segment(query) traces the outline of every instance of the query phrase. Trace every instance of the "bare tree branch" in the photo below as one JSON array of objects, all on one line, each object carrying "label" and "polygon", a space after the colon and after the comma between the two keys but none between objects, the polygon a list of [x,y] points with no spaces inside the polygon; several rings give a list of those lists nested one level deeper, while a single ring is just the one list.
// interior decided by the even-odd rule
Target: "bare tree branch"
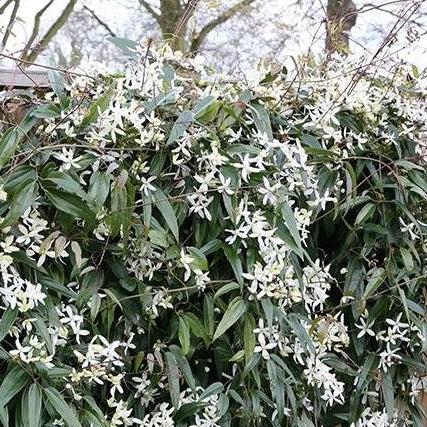
[{"label": "bare tree branch", "polygon": [[35,40],[40,31],[40,23],[42,15],[45,13],[48,8],[52,5],[55,0],[50,0],[44,7],[37,12],[34,19],[34,23],[32,32],[29,39],[28,40],[21,53],[22,58],[26,56],[28,52],[31,48],[32,47]]},{"label": "bare tree branch", "polygon": [[0,7],[0,15],[2,15],[6,9],[14,0],[7,0],[4,5]]},{"label": "bare tree branch", "polygon": [[98,17],[94,11],[85,5],[82,8],[88,11],[92,16],[100,25],[106,29],[106,30],[112,37],[116,37],[116,35],[108,25],[107,23],[106,23]]},{"label": "bare tree branch", "polygon": [[191,52],[195,52],[200,49],[201,44],[202,45],[208,34],[218,26],[224,23],[241,11],[246,7],[250,6],[255,0],[242,0],[242,1],[231,7],[210,22],[197,33],[193,39],[191,43]]},{"label": "bare tree branch", "polygon": [[159,20],[160,18],[160,14],[155,11],[154,9],[147,1],[143,0],[139,0],[139,3],[146,9],[149,14],[153,16],[156,21],[160,24]]},{"label": "bare tree branch", "polygon": [[34,62],[37,58],[43,51],[54,37],[67,21],[69,17],[73,11],[76,4],[78,0],[69,0],[67,5],[61,14],[37,44],[26,56],[22,58],[26,61],[30,62]]},{"label": "bare tree branch", "polygon": [[181,17],[180,20],[177,25],[174,32],[174,37],[177,37],[181,33],[183,28],[186,28],[188,21],[194,13],[197,6],[200,1],[201,0],[189,0],[185,7],[184,12]]},{"label": "bare tree branch", "polygon": [[3,50],[12,32],[13,25],[15,21],[18,9],[20,4],[20,0],[14,0],[14,6],[10,17],[9,22],[5,31],[1,46]]}]

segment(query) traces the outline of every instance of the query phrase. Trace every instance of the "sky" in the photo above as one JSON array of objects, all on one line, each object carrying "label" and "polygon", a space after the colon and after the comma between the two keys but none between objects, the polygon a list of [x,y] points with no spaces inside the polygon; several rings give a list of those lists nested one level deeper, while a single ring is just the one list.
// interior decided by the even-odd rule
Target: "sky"
[{"label": "sky", "polygon": [[[221,66],[244,70],[254,66],[261,56],[272,56],[279,61],[306,53],[310,49],[315,53],[322,53],[324,45],[324,11],[327,0],[257,0],[256,5],[256,12],[248,16],[239,16],[219,27],[209,35],[205,47],[205,54],[209,62],[217,63]],[[351,34],[351,50],[353,55],[373,55],[393,26],[398,20],[398,14],[417,0],[355,0],[356,6],[363,11],[358,14],[357,23]],[[158,30],[155,23],[138,5],[137,0],[79,0],[76,11],[81,13],[83,5],[87,5],[120,36],[138,40],[158,34]],[[415,32],[421,34],[427,31],[427,1],[424,1],[418,12],[400,32],[398,39],[393,46],[388,47],[390,51],[397,51],[400,57],[423,68],[427,66],[427,34],[414,41],[407,41],[408,29],[410,35]],[[92,29],[64,27],[55,39],[56,52],[60,51],[67,55],[70,51],[73,37],[77,37],[77,44],[84,46],[85,56],[80,66],[93,69],[93,63],[97,61],[97,49],[105,48],[107,34],[103,28],[92,22]],[[13,27],[14,36],[3,52],[15,54],[20,50],[30,34],[35,13],[46,4],[47,0],[22,0],[26,7],[21,7]],[[234,4],[236,0],[202,0],[200,10],[196,13],[193,24],[197,29],[220,11]],[[48,28],[65,6],[67,0],[56,0],[42,21],[42,29]],[[4,15],[0,16],[0,31],[5,28],[11,8],[10,6]],[[50,49],[40,61],[47,63],[54,61],[54,53]],[[100,67],[114,68],[117,64],[104,58],[104,63]],[[372,8],[383,4],[382,10]],[[0,0],[0,6],[5,1]],[[157,2],[152,0],[153,6]]]}]

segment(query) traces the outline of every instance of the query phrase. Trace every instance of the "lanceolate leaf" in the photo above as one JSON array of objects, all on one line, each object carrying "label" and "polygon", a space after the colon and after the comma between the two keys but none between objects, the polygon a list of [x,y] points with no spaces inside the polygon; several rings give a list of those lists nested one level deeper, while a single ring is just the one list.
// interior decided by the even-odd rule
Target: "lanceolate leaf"
[{"label": "lanceolate leaf", "polygon": [[47,399],[52,406],[59,415],[63,418],[65,422],[68,427],[82,427],[82,426],[78,419],[75,411],[64,399],[61,395],[56,389],[52,387],[44,388],[44,393]]},{"label": "lanceolate leaf", "polygon": [[35,199],[37,195],[38,187],[37,183],[33,181],[28,183],[18,191],[15,194],[13,198],[10,203],[10,209],[6,216],[0,225],[0,227],[4,227],[12,225],[17,222],[21,215],[31,206]]},{"label": "lanceolate leaf", "polygon": [[51,202],[57,209],[74,217],[75,218],[85,219],[89,219],[94,216],[90,209],[84,201],[76,195],[57,190],[51,189],[45,189],[46,194],[48,198]]},{"label": "lanceolate leaf", "polygon": [[225,312],[219,324],[218,325],[213,337],[213,341],[214,341],[225,333],[232,325],[238,321],[241,316],[245,313],[247,307],[245,302],[243,301],[241,297],[237,297],[230,303]]},{"label": "lanceolate leaf", "polygon": [[179,231],[177,219],[174,211],[167,197],[161,189],[157,188],[152,194],[152,198],[154,201],[156,206],[159,210],[167,224],[172,233],[177,241],[179,240]]},{"label": "lanceolate leaf", "polygon": [[17,308],[13,309],[9,308],[7,308],[5,312],[3,314],[0,323],[0,343],[9,332],[11,327],[14,323],[17,316],[18,312]]},{"label": "lanceolate leaf", "polygon": [[22,402],[21,415],[23,419],[24,425],[30,427],[40,427],[42,420],[41,416],[42,412],[42,393],[39,387],[35,382],[29,386],[25,392]]},{"label": "lanceolate leaf", "polygon": [[288,230],[292,238],[295,245],[295,252],[302,258],[302,247],[300,235],[297,226],[294,215],[292,210],[288,204],[284,203],[282,206],[282,215],[285,222],[286,227]]},{"label": "lanceolate leaf", "polygon": [[13,397],[21,391],[27,383],[29,379],[28,375],[20,366],[15,366],[10,370],[4,378],[0,386],[0,408],[1,406],[5,407]]}]

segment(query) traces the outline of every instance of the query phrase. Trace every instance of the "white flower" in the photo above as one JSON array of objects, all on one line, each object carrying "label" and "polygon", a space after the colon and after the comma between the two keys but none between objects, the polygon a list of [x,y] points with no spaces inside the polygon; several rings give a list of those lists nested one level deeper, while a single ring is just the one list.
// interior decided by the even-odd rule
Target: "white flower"
[{"label": "white flower", "polygon": [[[250,158],[248,153],[243,156],[243,158],[240,154],[241,162],[242,163],[232,163],[232,165],[239,169],[241,169],[241,176],[243,180],[243,181],[248,182],[251,173],[256,173],[260,172],[265,169],[263,167],[259,165],[258,160],[257,158]],[[252,166],[253,162],[258,164],[258,166]]]},{"label": "white flower", "polygon": [[374,321],[367,323],[365,319],[362,316],[360,319],[360,324],[355,324],[356,328],[360,329],[360,331],[357,336],[357,338],[360,338],[367,334],[371,336],[375,336],[375,332],[371,329],[372,325],[373,327]]},{"label": "white flower", "polygon": [[329,406],[331,406],[335,403],[344,404],[344,383],[337,380],[335,374],[331,372],[331,367],[327,366],[317,355],[311,355],[306,359],[307,367],[304,371],[308,384],[323,390],[322,399],[326,401]]},{"label": "white flower", "polygon": [[380,353],[380,359],[379,368],[384,370],[382,371],[386,372],[391,367],[400,361],[402,358],[401,356],[397,354],[400,350],[400,348],[396,348],[392,350],[388,341],[386,344],[386,350]]},{"label": "white flower", "polygon": [[254,349],[255,354],[260,352],[263,358],[267,360],[270,358],[269,351],[270,350],[271,350],[277,346],[277,342],[266,342],[266,339],[263,333],[259,333],[258,336],[258,344]]},{"label": "white flower", "polygon": [[59,320],[62,324],[70,326],[76,338],[77,343],[80,344],[80,336],[87,336],[90,332],[87,330],[81,329],[84,320],[82,315],[76,314],[71,306],[66,306],[65,308],[66,316],[62,311],[58,310],[60,316],[63,317]]},{"label": "white flower", "polygon": [[235,194],[234,193],[234,192],[231,188],[231,179],[230,177],[226,178],[221,174],[219,174],[220,183],[222,183],[217,187],[217,191],[220,193],[225,193],[229,195]]},{"label": "white flower", "polygon": [[60,168],[61,171],[68,170],[73,167],[73,168],[78,169],[81,167],[79,163],[79,160],[80,162],[82,158],[81,156],[74,158],[75,150],[74,148],[69,148],[63,147],[62,149],[62,153],[53,153],[54,157],[59,160],[63,163],[61,167]]},{"label": "white flower", "polygon": [[191,255],[186,254],[184,249],[181,249],[180,258],[179,260],[185,270],[184,279],[185,283],[190,278],[191,274],[191,263],[194,262],[194,257],[190,256]]},{"label": "white flower", "polygon": [[205,185],[203,185],[192,194],[187,195],[186,197],[190,204],[191,205],[189,211],[191,213],[193,212],[198,214],[201,218],[205,218],[210,221],[212,220],[212,216],[208,209],[208,207],[213,200],[213,196],[207,198],[206,193],[207,189]]},{"label": "white flower", "polygon": [[0,247],[3,249],[4,253],[8,254],[19,251],[19,248],[13,245],[14,237],[13,235],[9,235],[7,236],[6,236],[3,242],[0,242]]},{"label": "white flower", "polygon": [[18,357],[25,363],[29,363],[32,359],[33,348],[30,346],[22,346],[19,340],[17,338],[15,341],[15,349],[8,352],[12,356]]},{"label": "white flower", "polygon": [[402,233],[408,232],[410,236],[411,239],[414,240],[419,239],[419,236],[414,232],[415,224],[414,222],[407,224],[405,224],[404,220],[400,217],[399,216],[400,229]]},{"label": "white flower", "polygon": [[274,185],[270,185],[270,183],[266,177],[264,175],[263,180],[263,187],[260,187],[258,191],[264,196],[262,201],[263,205],[265,205],[269,204],[274,205],[276,204],[278,199],[276,194],[274,193],[283,185],[279,182],[275,183]]},{"label": "white flower", "polygon": [[140,191],[143,192],[147,197],[151,191],[155,191],[156,189],[151,183],[156,180],[156,177],[152,176],[151,176],[147,178],[141,176],[140,181],[141,182]]},{"label": "white flower", "polygon": [[0,201],[6,201],[7,199],[7,193],[4,189],[4,186],[2,185],[0,185]]},{"label": "white flower", "polygon": [[249,237],[249,233],[251,228],[250,225],[241,224],[236,230],[229,229],[225,229],[225,231],[231,234],[230,236],[226,237],[225,242],[226,242],[231,245],[235,242],[237,238],[239,238],[243,240],[247,239]]},{"label": "white flower", "polygon": [[206,289],[206,284],[210,283],[209,273],[207,272],[203,272],[203,271],[199,269],[195,269],[194,271],[196,283],[197,288],[202,291]]}]

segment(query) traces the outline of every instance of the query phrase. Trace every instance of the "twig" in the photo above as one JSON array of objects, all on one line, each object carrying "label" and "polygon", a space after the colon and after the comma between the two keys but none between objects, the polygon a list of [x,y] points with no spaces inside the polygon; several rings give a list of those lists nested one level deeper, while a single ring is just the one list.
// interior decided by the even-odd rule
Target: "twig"
[{"label": "twig", "polygon": [[107,23],[106,23],[98,17],[96,13],[91,9],[85,5],[82,8],[88,11],[92,16],[100,25],[106,29],[110,36],[115,37],[117,37],[113,30],[109,27]]}]

